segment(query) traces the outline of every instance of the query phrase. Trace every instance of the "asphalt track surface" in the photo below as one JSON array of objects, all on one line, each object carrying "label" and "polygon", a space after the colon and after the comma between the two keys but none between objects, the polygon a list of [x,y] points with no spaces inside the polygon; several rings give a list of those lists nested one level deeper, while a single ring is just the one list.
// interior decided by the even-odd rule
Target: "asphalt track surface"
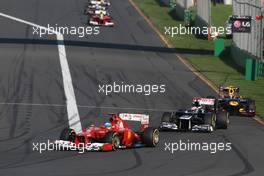
[{"label": "asphalt track surface", "polygon": [[[56,176],[70,176],[103,175],[107,176],[140,175],[158,176],[164,175],[225,176],[237,176],[242,175],[261,176],[264,172],[264,141],[264,127],[249,118],[232,116],[229,130],[219,130],[211,134],[191,133],[161,133],[161,140],[157,148],[144,148],[125,150],[121,150],[114,152],[91,152],[80,155],[76,152],[58,151],[45,152],[41,154],[33,150],[32,143],[58,139],[61,130],[67,126],[68,121],[57,47],[54,43],[55,37],[51,36],[45,38],[48,42],[42,43],[44,39],[32,34],[32,27],[0,17],[0,115],[0,176],[27,176],[31,175]],[[163,109],[174,109],[186,107],[194,96],[205,96],[214,93],[210,88],[192,73],[170,52],[164,51],[164,44],[127,0],[112,0],[112,13],[117,25],[113,28],[101,28],[101,35],[82,38],[74,36],[66,36],[66,50],[74,87],[82,125],[86,127],[92,123],[98,123],[105,120],[104,115],[110,112],[122,112],[147,113],[151,115],[151,126],[157,126]],[[85,26],[86,17],[82,14],[86,4],[86,0],[0,0],[0,12],[4,13],[45,26],[55,24],[63,26]],[[98,92],[98,84],[111,84],[115,81],[133,84],[166,84],[166,93],[147,96],[128,93],[105,95]],[[202,151],[176,151],[173,155],[165,150],[165,143],[181,141],[196,142],[232,142],[232,150],[228,152],[220,151],[214,154]],[[158,111],[143,110],[141,109],[155,109]],[[22,103],[17,105],[4,103]],[[128,110],[121,108],[136,108]],[[93,108],[88,106],[95,106],[99,108]]]}]

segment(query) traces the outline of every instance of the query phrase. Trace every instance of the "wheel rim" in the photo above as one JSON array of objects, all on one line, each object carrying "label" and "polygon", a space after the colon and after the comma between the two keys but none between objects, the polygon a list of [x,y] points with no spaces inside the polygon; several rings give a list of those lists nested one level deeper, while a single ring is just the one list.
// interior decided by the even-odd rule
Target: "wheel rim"
[{"label": "wheel rim", "polygon": [[153,144],[154,146],[158,144],[159,140],[159,131],[156,129],[153,133]]},{"label": "wheel rim", "polygon": [[216,116],[215,114],[212,118],[212,125],[211,123],[213,130],[215,128],[216,124]]},{"label": "wheel rim", "polygon": [[230,123],[229,118],[229,113],[227,113],[227,125]]},{"label": "wheel rim", "polygon": [[113,136],[112,142],[113,150],[115,150],[119,147],[120,143],[120,138],[119,140],[118,136],[114,135],[116,136]]}]

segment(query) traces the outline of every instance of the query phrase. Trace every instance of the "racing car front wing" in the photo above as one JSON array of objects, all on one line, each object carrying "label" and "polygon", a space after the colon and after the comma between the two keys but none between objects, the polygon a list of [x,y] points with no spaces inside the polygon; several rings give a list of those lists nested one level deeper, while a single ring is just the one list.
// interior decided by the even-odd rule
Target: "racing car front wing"
[{"label": "racing car front wing", "polygon": [[[191,127],[190,131],[197,132],[211,132],[213,131],[213,127],[209,125],[195,125]],[[180,128],[179,128],[177,124],[168,122],[162,122],[160,126],[160,129],[163,130],[170,130],[175,131],[184,130]]]},{"label": "racing car front wing", "polygon": [[75,143],[68,141],[61,140],[57,140],[53,143],[57,146],[57,149],[62,150],[72,150],[77,151],[81,150],[90,151],[112,151],[113,149],[112,144],[108,143],[79,143]]},{"label": "racing car front wing", "polygon": [[90,20],[89,23],[90,25],[99,26],[107,26],[111,27],[115,25],[113,24],[115,23],[111,22],[100,23],[97,21]]}]

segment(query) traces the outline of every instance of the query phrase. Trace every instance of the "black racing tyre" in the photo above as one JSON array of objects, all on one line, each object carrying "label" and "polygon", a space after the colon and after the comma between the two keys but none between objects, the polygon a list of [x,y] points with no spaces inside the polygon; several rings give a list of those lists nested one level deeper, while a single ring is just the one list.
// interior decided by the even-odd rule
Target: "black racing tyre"
[{"label": "black racing tyre", "polygon": [[161,122],[171,122],[172,118],[171,120],[172,116],[172,113],[168,112],[164,112],[161,119]]},{"label": "black racing tyre", "polygon": [[255,109],[256,108],[255,103],[255,101],[250,99],[248,101],[248,109]]},{"label": "black racing tyre", "polygon": [[69,128],[66,128],[61,132],[60,139],[61,140],[73,142],[75,142],[76,134],[76,133],[73,129]]},{"label": "black racing tyre", "polygon": [[216,127],[216,118],[215,114],[211,113],[206,113],[204,117],[204,124],[206,125],[210,125],[213,129],[213,131]]},{"label": "black racing tyre", "polygon": [[[256,101],[253,100],[249,101],[247,109],[250,110],[256,110],[256,107],[255,102]],[[255,112],[253,113],[249,113],[248,117],[249,116],[250,117],[254,117],[255,116]]]},{"label": "black racing tyre", "polygon": [[250,102],[248,106],[248,109],[255,109],[256,108],[255,103],[251,102]]},{"label": "black racing tyre", "polygon": [[145,143],[147,147],[154,147],[158,144],[159,140],[159,130],[156,128],[151,128],[149,127],[145,129],[143,133],[143,139],[142,139],[144,143]]},{"label": "black racing tyre", "polygon": [[114,151],[118,149],[120,145],[121,142],[120,141],[119,134],[116,132],[107,132],[103,139],[104,144],[105,143],[110,143],[112,144],[112,148]]},{"label": "black racing tyre", "polygon": [[216,127],[219,129],[227,129],[229,124],[229,113],[224,111],[219,111],[221,112],[217,112],[216,117]]}]

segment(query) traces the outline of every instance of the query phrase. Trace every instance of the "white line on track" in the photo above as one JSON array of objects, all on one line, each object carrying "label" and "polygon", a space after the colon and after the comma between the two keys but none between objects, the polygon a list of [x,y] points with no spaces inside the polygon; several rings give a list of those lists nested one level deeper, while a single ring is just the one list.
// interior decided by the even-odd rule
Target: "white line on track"
[{"label": "white line on track", "polygon": [[78,110],[74,91],[72,80],[68,63],[66,53],[64,42],[64,38],[62,34],[45,27],[17,18],[0,12],[0,16],[19,22],[28,25],[39,28],[40,29],[48,31],[56,35],[58,43],[58,49],[60,62],[62,73],[63,83],[64,87],[64,91],[66,98],[67,111],[68,115],[69,127],[73,129],[77,132],[81,132],[82,128]]},{"label": "white line on track", "polygon": [[[99,106],[81,105],[77,105],[78,108],[82,108],[97,109],[105,109],[122,110],[129,110],[144,111],[161,112],[173,112],[177,109],[149,109],[145,108],[129,107],[119,107],[103,106]],[[20,106],[39,106],[60,107],[64,107],[67,105],[59,104],[49,104],[31,103],[14,103],[0,102],[0,105]]]}]

